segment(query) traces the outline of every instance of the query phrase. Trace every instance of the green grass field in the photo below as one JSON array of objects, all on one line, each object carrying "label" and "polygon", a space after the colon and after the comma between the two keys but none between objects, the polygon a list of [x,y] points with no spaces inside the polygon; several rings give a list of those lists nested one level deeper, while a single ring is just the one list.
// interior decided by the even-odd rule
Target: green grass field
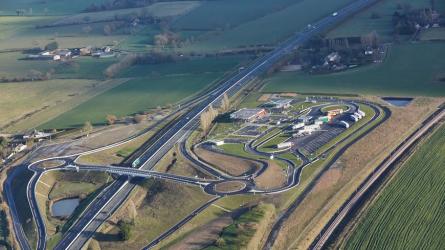
[{"label": "green grass field", "polygon": [[283,40],[306,27],[306,25],[319,19],[342,7],[351,2],[350,0],[331,1],[327,2],[323,0],[302,0],[280,11],[274,12],[249,22],[244,23],[231,29],[226,30],[218,33],[184,48],[184,50],[220,50],[240,47],[252,45],[272,45]]},{"label": "green grass field", "polygon": [[206,58],[182,61],[175,63],[171,63],[151,65],[141,65],[130,68],[122,73],[120,77],[131,77],[134,78],[85,102],[56,118],[43,125],[44,128],[58,128],[78,126],[82,124],[86,121],[90,121],[94,123],[104,123],[106,114],[113,114],[119,116],[123,116],[132,114],[165,105],[174,104],[183,99],[193,95],[209,86],[240,62],[247,59],[246,57],[238,56],[228,56],[230,57],[212,58]]},{"label": "green grass field", "polygon": [[[332,38],[339,37],[360,36],[376,30],[382,40],[388,41],[391,39],[393,30],[392,23],[392,15],[397,9],[397,4],[408,4],[414,8],[428,8],[432,5],[430,0],[383,0],[364,11],[356,15],[338,27],[329,32],[327,36]],[[441,12],[445,11],[445,2],[441,1],[436,1],[436,8]],[[372,13],[378,14],[381,18],[373,19],[371,18]]]},{"label": "green grass field", "polygon": [[83,10],[88,6],[93,3],[97,3],[97,0],[77,0],[75,5],[69,0],[47,0],[43,1],[27,0],[2,0],[0,3],[0,15],[13,15],[17,9],[24,9],[27,15],[41,15],[45,14],[52,15],[69,14],[79,12]]},{"label": "green grass field", "polygon": [[45,128],[58,128],[78,126],[82,125],[86,121],[90,121],[94,123],[104,123],[106,114],[113,114],[118,116],[124,116],[157,107],[175,103],[193,94],[206,87],[221,75],[217,73],[207,73],[209,74],[178,76],[167,76],[142,78],[131,80],[112,89],[83,103],[42,126]]},{"label": "green grass field", "polygon": [[445,28],[443,27],[439,28],[436,28],[427,30],[422,32],[420,36],[420,39],[423,40],[438,40],[445,41]]},{"label": "green grass field", "polygon": [[265,92],[288,92],[293,91],[301,93],[330,93],[386,95],[402,96],[411,95],[415,96],[419,95],[426,96],[441,96],[445,95],[445,83],[442,79],[445,72],[445,58],[438,56],[445,52],[445,43],[419,43],[417,44],[411,44],[395,45],[390,49],[388,57],[383,63],[332,74],[322,75],[310,75],[302,73],[279,73],[272,77],[266,80],[267,84],[263,90]]},{"label": "green grass field", "polygon": [[[220,28],[227,28],[236,26],[247,21],[255,19],[268,14],[272,11],[277,10],[297,2],[293,0],[277,0],[273,1],[265,0],[227,0],[223,1],[204,1],[201,6],[174,21],[173,28],[177,30],[214,30]],[[201,20],[207,20],[204,22]]]},{"label": "green grass field", "polygon": [[445,126],[442,126],[425,144],[421,146],[401,168],[394,178],[388,184],[361,218],[351,235],[342,248],[347,249],[444,249],[445,245],[444,241],[445,235],[445,215],[443,211],[443,201],[445,197],[445,174],[443,170],[445,159]]},{"label": "green grass field", "polygon": [[184,75],[208,73],[215,73],[217,72],[222,73],[226,72],[231,69],[236,65],[241,64],[241,65],[249,62],[249,58],[246,56],[224,56],[220,57],[215,57],[201,58],[161,64],[137,65],[132,67],[126,70],[119,75],[119,77],[142,77],[166,75]]}]

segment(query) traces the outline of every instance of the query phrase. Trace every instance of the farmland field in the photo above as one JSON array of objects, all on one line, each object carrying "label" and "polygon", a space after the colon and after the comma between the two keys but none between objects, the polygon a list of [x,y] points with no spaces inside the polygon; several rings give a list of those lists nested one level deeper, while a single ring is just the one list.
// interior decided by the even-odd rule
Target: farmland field
[{"label": "farmland field", "polygon": [[157,17],[171,17],[181,15],[186,13],[199,6],[200,3],[197,1],[179,1],[175,2],[173,1],[171,2],[162,2],[153,4],[146,7],[114,10],[104,11],[89,13],[82,13],[75,15],[68,16],[56,21],[52,24],[57,26],[62,25],[67,25],[81,23],[86,21],[84,20],[88,20],[88,22],[102,22],[111,21],[115,20],[115,16],[119,16],[123,17],[136,15],[140,13],[145,13],[152,16]]},{"label": "farmland field", "polygon": [[442,28],[436,28],[427,30],[421,33],[420,38],[422,40],[440,40],[445,41],[445,28],[441,27]]},{"label": "farmland field", "polygon": [[348,0],[331,1],[328,3],[322,0],[302,0],[284,9],[264,16],[252,21],[244,23],[231,29],[225,30],[201,40],[184,49],[187,50],[220,50],[240,47],[252,45],[272,45],[283,40],[302,29],[308,24],[346,5],[352,1]]},{"label": "farmland field", "polygon": [[343,246],[346,249],[444,249],[445,245],[444,241],[445,235],[445,215],[443,211],[443,201],[445,197],[445,174],[444,170],[445,154],[445,126],[441,126],[425,144],[421,146],[401,168],[394,178],[387,185],[367,210]]},{"label": "farmland field", "polygon": [[43,125],[44,128],[55,128],[70,127],[82,125],[86,121],[90,121],[94,123],[99,123],[104,122],[106,114],[113,114],[119,116],[123,116],[131,114],[164,105],[173,104],[186,97],[192,95],[210,84],[223,74],[217,73],[209,73],[207,74],[180,76],[165,76],[140,78],[131,80],[112,89],[84,103]]},{"label": "farmland field", "polygon": [[[413,8],[428,8],[432,5],[430,0],[383,0],[364,11],[356,15],[338,27],[329,32],[327,36],[332,38],[339,37],[360,36],[376,30],[382,40],[388,41],[392,36],[392,15],[397,9],[397,4],[408,4]],[[436,7],[442,14],[445,10],[445,1],[436,1]],[[372,13],[376,13],[381,18],[371,18]]]},{"label": "farmland field", "polygon": [[134,66],[123,72],[120,77],[131,78],[131,80],[100,95],[82,104],[66,113],[43,125],[44,128],[55,127],[59,128],[68,126],[69,127],[81,125],[86,121],[90,121],[94,123],[103,123],[107,114],[113,114],[119,116],[123,116],[132,114],[149,109],[176,103],[181,100],[198,92],[208,86],[221,77],[239,63],[248,58],[241,56],[230,56],[218,58],[206,58],[181,61],[174,63],[170,63],[150,65],[140,65]]},{"label": "farmland field", "polygon": [[[0,83],[0,106],[2,107],[0,110],[0,127],[12,120],[17,119],[27,114],[42,110],[47,106],[59,105],[69,100],[77,98],[76,96],[89,92],[93,93],[95,91],[93,87],[94,82],[87,80],[49,80],[51,81],[12,83]],[[32,126],[36,124],[28,124]]]},{"label": "farmland field", "polygon": [[76,0],[76,4],[70,4],[73,2],[69,0],[48,0],[44,1],[26,0],[2,0],[0,3],[0,15],[10,15],[15,14],[16,9],[22,9],[26,10],[27,14],[35,14],[44,15],[42,14],[55,15],[75,13],[81,11],[91,4],[98,1],[92,0]]},{"label": "farmland field", "polygon": [[[173,28],[177,30],[213,30],[219,28],[227,28],[235,26],[245,22],[268,14],[272,11],[276,11],[301,0],[296,1],[294,0],[276,0],[272,1],[268,0],[245,0],[241,1],[237,0],[226,0],[222,1],[206,1],[202,3],[202,5],[191,12],[177,19],[173,24]],[[230,14],[230,19],[226,18]],[[201,20],[207,20],[204,22]]]},{"label": "farmland field", "polygon": [[373,65],[338,73],[322,75],[310,75],[302,73],[279,73],[272,77],[266,80],[267,84],[264,89],[265,92],[293,91],[303,93],[337,93],[360,94],[389,95],[401,96],[406,95],[441,96],[445,95],[445,84],[443,81],[443,75],[445,72],[445,58],[436,56],[445,53],[445,43],[421,43],[417,44],[411,44],[395,45],[390,49],[388,57],[383,63]]}]

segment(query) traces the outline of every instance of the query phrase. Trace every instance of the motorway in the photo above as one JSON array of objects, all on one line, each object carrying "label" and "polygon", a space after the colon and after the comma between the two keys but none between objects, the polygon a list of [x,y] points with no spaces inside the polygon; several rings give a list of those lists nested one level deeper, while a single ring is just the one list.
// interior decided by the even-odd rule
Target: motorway
[{"label": "motorway", "polygon": [[[223,95],[226,94],[230,97],[235,95],[241,90],[251,81],[265,72],[283,57],[312,38],[353,14],[379,0],[358,0],[338,11],[336,15],[330,15],[311,25],[293,37],[281,44],[274,50],[256,61],[250,66],[223,82],[214,90],[209,92],[207,96],[202,98],[200,102],[179,118],[165,130],[158,134],[155,140],[148,145],[143,151],[138,153],[131,165],[136,168],[144,170],[151,170],[158,161],[179,141],[191,131],[192,131],[201,113],[211,105],[219,104]],[[78,220],[74,224],[63,237],[54,249],[80,249],[105,220],[125,201],[134,186],[128,182],[128,178],[123,176],[119,178],[105,189],[88,207]],[[40,237],[37,249],[45,249],[46,234],[38,208],[33,207],[36,203],[29,196],[30,202],[36,222]],[[33,190],[33,186],[38,180],[40,175],[36,174],[35,181],[31,182],[29,190]]]},{"label": "motorway", "polygon": [[413,145],[445,116],[445,110],[441,109],[428,118],[426,122],[424,122],[420,128],[415,131],[392,152],[376,169],[359,187],[341,207],[330,221],[324,228],[319,236],[314,242],[310,248],[319,250],[323,248],[333,235],[342,222],[348,217],[349,213],[361,203],[363,197],[367,194],[368,190],[372,187],[388,172],[387,170],[397,162],[405,153]]}]

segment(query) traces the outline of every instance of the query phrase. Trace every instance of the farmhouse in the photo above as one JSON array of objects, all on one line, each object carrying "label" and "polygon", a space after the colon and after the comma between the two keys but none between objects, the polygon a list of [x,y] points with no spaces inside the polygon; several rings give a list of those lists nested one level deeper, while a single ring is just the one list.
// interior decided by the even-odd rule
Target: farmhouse
[{"label": "farmhouse", "polygon": [[234,120],[238,120],[250,122],[253,122],[257,120],[266,116],[267,114],[266,110],[261,108],[251,109],[244,108],[235,112],[230,115],[230,118]]}]

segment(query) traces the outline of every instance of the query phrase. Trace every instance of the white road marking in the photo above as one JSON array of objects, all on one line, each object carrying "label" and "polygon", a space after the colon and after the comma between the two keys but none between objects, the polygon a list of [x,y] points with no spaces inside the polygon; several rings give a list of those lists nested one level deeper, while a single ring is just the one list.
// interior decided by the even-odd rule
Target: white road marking
[{"label": "white road marking", "polygon": [[232,211],[220,206],[215,204],[211,204],[211,205],[220,209],[226,212],[232,212]]},{"label": "white road marking", "polygon": [[41,180],[38,180],[40,181],[38,182],[43,184],[49,188],[51,188],[51,186],[50,185],[46,183]]}]

